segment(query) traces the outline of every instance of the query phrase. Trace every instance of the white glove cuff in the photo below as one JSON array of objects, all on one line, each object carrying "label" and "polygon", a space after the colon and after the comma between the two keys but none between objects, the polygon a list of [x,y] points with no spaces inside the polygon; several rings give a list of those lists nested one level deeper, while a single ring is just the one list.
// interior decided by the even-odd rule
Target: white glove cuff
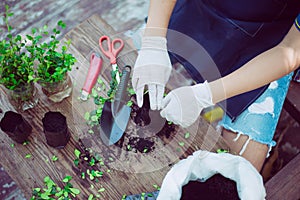
[{"label": "white glove cuff", "polygon": [[165,37],[157,36],[147,36],[142,38],[142,48],[140,49],[151,48],[163,50],[167,50],[167,39]]},{"label": "white glove cuff", "polygon": [[199,103],[200,103],[202,107],[206,108],[207,107],[213,106],[215,104],[212,101],[212,94],[209,86],[207,81],[206,81],[203,83],[194,85],[193,87],[192,85],[192,89],[196,98],[198,102]]}]

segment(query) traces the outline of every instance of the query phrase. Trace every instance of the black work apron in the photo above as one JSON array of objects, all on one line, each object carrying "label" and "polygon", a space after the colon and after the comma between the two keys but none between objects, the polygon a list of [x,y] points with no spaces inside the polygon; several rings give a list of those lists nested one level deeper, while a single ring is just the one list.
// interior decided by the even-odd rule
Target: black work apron
[{"label": "black work apron", "polygon": [[[169,25],[169,30],[167,36],[170,55],[173,62],[179,61],[185,68],[196,82],[211,81],[227,75],[234,71],[259,54],[275,46],[282,40],[289,30],[300,11],[300,0],[197,0],[178,0],[172,14]],[[228,99],[219,103],[233,120],[262,94],[268,86],[267,85],[257,89]]]}]

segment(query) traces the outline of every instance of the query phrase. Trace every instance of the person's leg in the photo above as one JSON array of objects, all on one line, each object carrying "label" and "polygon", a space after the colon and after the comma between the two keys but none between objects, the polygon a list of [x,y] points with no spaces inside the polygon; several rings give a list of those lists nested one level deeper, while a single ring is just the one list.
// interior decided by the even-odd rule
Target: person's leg
[{"label": "person's leg", "polygon": [[223,128],[222,135],[227,142],[232,153],[242,156],[252,163],[257,170],[260,171],[264,163],[265,159],[268,155],[269,151],[276,143],[272,140],[275,132],[278,121],[287,92],[292,73],[288,75],[271,83],[269,87],[258,99],[233,121],[226,115],[224,117],[220,124]]},{"label": "person's leg", "polygon": [[[250,163],[252,163],[255,168],[259,171],[260,171],[264,163],[265,159],[267,156],[269,149],[268,145],[257,142],[253,140],[250,140],[247,146],[244,151],[241,155],[242,156],[247,159]],[[239,155],[243,147],[249,138],[247,135],[242,135],[235,141],[236,136],[237,138],[237,134],[233,132],[226,129],[223,129],[222,134],[230,149],[230,152],[234,154]]]}]

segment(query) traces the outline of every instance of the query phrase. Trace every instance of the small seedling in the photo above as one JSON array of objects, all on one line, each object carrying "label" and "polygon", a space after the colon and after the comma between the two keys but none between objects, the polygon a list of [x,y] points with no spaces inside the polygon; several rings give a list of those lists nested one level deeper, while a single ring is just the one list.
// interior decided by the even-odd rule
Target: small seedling
[{"label": "small seedling", "polygon": [[153,186],[156,190],[160,190],[160,188],[157,184],[153,184]]},{"label": "small seedling", "polygon": [[188,139],[190,137],[190,133],[189,132],[185,133],[185,137],[184,135],[185,139]]},{"label": "small seedling", "polygon": [[185,145],[185,144],[186,143],[182,142],[177,143],[182,147]]},{"label": "small seedling", "polygon": [[54,162],[58,160],[58,157],[54,155],[52,157],[52,161],[54,161]]},{"label": "small seedling", "polygon": [[33,156],[31,154],[27,154],[26,153],[25,158],[31,158]]},{"label": "small seedling", "polygon": [[32,195],[31,200],[42,200],[47,199],[52,200],[56,199],[61,200],[70,200],[74,198],[79,194],[80,194],[80,190],[76,188],[74,188],[70,182],[72,178],[71,176],[67,176],[61,181],[66,184],[64,185],[63,189],[57,186],[57,184],[48,176],[47,175],[44,179],[44,183],[46,187],[47,188],[40,189],[42,188],[34,188],[33,191]]},{"label": "small seedling", "polygon": [[223,149],[219,149],[218,148],[217,153],[228,153],[230,151]]}]

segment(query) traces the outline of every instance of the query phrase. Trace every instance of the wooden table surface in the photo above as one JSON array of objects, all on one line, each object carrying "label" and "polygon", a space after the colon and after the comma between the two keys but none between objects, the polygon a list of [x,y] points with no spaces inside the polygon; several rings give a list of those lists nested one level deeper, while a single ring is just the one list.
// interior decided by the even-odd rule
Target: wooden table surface
[{"label": "wooden table surface", "polygon": [[[101,193],[101,199],[121,199],[124,194],[134,194],[155,191],[154,184],[161,185],[163,178],[173,164],[197,150],[201,149],[215,152],[218,148],[228,148],[217,131],[201,118],[193,125],[187,129],[176,128],[176,133],[166,140],[152,136],[153,141],[155,141],[155,147],[150,153],[144,153],[129,151],[125,147],[114,145],[108,147],[103,144],[96,131],[94,134],[89,133],[90,128],[84,118],[85,113],[97,109],[91,98],[86,102],[81,102],[78,98],[89,67],[89,59],[92,52],[100,52],[98,45],[99,36],[108,35],[113,38],[120,37],[126,41],[125,46],[118,58],[118,64],[121,68],[126,65],[133,66],[137,55],[135,49],[131,47],[130,42],[122,33],[117,33],[104,21],[96,14],[70,31],[63,39],[64,41],[71,39],[72,43],[69,50],[76,58],[77,62],[70,74],[74,88],[71,96],[59,103],[52,103],[45,96],[38,85],[39,99],[38,105],[34,108],[21,113],[26,120],[32,125],[33,131],[29,139],[30,143],[26,145],[16,144],[11,148],[13,141],[4,133],[0,129],[0,163],[19,186],[28,200],[32,195],[32,189],[37,187],[44,188],[44,176],[48,176],[61,186],[61,180],[67,175],[73,176],[71,183],[82,192],[76,198],[81,199],[87,199],[90,194],[96,195],[99,188],[104,187],[105,191]],[[66,148],[58,150],[47,145],[42,126],[42,119],[45,113],[49,111],[59,111],[66,116],[71,138]],[[102,157],[103,164],[99,162],[92,166],[80,162],[78,167],[73,163],[76,158],[74,154],[75,148],[92,156]],[[14,110],[8,100],[4,89],[0,87],[0,104],[3,111],[0,115],[2,118],[5,111]],[[109,86],[110,66],[107,58],[102,54],[104,62],[100,76],[106,85]],[[88,178],[82,179],[81,174],[88,169],[100,170],[104,172],[103,176],[97,181]],[[171,80],[166,88],[171,89],[179,86]],[[51,159],[54,154],[59,159],[55,162]],[[28,154],[32,154],[32,158],[24,158]],[[185,138],[187,131],[191,136]],[[135,126],[130,121],[131,127]]]}]

